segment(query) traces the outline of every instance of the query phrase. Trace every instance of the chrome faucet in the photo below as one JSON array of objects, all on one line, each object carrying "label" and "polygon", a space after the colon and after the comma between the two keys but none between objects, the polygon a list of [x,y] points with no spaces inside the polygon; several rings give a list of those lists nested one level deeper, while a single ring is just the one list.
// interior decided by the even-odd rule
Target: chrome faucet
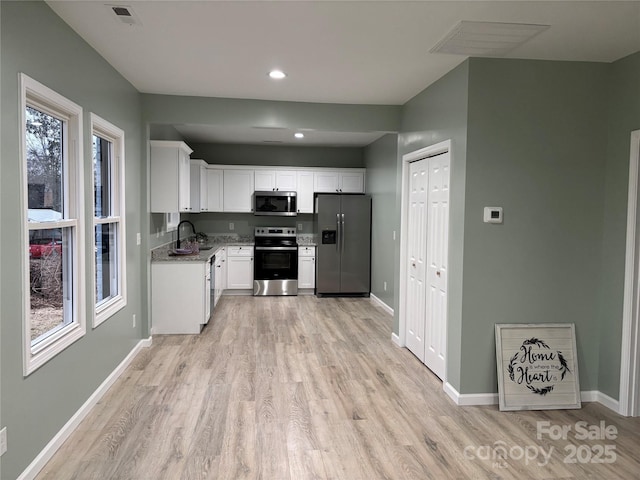
[{"label": "chrome faucet", "polygon": [[180,227],[184,224],[186,223],[190,225],[192,229],[194,236],[196,235],[196,231],[195,227],[192,222],[191,222],[187,220],[182,220],[184,221],[180,221],[177,227],[177,235],[176,248],[179,249],[181,244],[180,235]]}]

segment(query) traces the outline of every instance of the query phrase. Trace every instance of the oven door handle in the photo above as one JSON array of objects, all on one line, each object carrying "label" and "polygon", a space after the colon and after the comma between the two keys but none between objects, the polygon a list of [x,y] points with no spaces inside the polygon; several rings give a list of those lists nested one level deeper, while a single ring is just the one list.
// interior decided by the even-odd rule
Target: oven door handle
[{"label": "oven door handle", "polygon": [[296,251],[298,247],[290,247],[286,246],[278,247],[262,247],[256,246],[255,249],[257,251]]}]

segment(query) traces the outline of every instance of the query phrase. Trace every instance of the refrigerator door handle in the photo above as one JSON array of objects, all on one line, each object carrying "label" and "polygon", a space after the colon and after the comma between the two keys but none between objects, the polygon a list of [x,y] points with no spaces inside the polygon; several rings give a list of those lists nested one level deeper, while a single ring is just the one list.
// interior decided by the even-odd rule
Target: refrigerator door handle
[{"label": "refrigerator door handle", "polygon": [[341,215],[342,220],[341,229],[341,254],[345,253],[344,252],[344,246],[345,242],[344,237],[345,237],[344,233],[345,221],[345,215],[343,212]]},{"label": "refrigerator door handle", "polygon": [[336,215],[336,229],[337,233],[336,244],[336,249],[339,253],[340,250],[341,236],[342,238],[341,231],[340,215],[338,212]]}]

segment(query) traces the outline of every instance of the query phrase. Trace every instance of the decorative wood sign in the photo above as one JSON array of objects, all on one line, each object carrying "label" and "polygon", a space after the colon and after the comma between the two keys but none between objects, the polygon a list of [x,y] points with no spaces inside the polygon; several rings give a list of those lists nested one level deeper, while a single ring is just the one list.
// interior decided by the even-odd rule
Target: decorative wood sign
[{"label": "decorative wood sign", "polygon": [[500,410],[576,409],[581,407],[574,324],[495,324],[499,404]]}]

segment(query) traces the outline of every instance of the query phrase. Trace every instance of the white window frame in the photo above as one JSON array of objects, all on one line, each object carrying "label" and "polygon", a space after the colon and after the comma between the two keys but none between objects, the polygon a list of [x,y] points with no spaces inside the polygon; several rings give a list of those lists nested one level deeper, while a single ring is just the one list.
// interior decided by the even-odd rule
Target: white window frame
[{"label": "white window frame", "polygon": [[[111,142],[112,150],[110,157],[111,161],[111,189],[110,198],[112,203],[111,208],[112,216],[105,218],[95,217],[95,176],[92,169],[91,182],[93,221],[92,244],[93,259],[91,263],[91,271],[93,282],[92,296],[93,300],[93,328],[95,328],[122,309],[127,305],[126,265],[125,194],[125,168],[124,153],[125,135],[124,131],[93,113],[90,113],[91,127],[91,138],[96,135]],[[95,255],[96,250],[95,227],[99,224],[117,224],[117,277],[115,281],[118,285],[118,294],[98,306],[95,291],[96,274]],[[90,164],[93,170],[93,152]]]},{"label": "white window frame", "polygon": [[[20,187],[22,191],[20,196],[22,221],[21,237],[23,248],[23,266],[22,270],[23,284],[23,374],[27,376],[86,334],[85,286],[84,209],[82,119],[82,108],[78,105],[21,72],[19,79],[20,89],[19,130],[21,139],[20,146],[21,170]],[[50,229],[71,227],[72,260],[70,285],[72,291],[71,314],[72,321],[32,347],[31,340],[29,250],[29,230],[41,228]],[[26,138],[26,116],[25,112],[27,105],[65,120],[64,142],[67,146],[64,150],[65,160],[64,184],[65,206],[62,220],[34,225],[28,221],[28,186]]]}]

